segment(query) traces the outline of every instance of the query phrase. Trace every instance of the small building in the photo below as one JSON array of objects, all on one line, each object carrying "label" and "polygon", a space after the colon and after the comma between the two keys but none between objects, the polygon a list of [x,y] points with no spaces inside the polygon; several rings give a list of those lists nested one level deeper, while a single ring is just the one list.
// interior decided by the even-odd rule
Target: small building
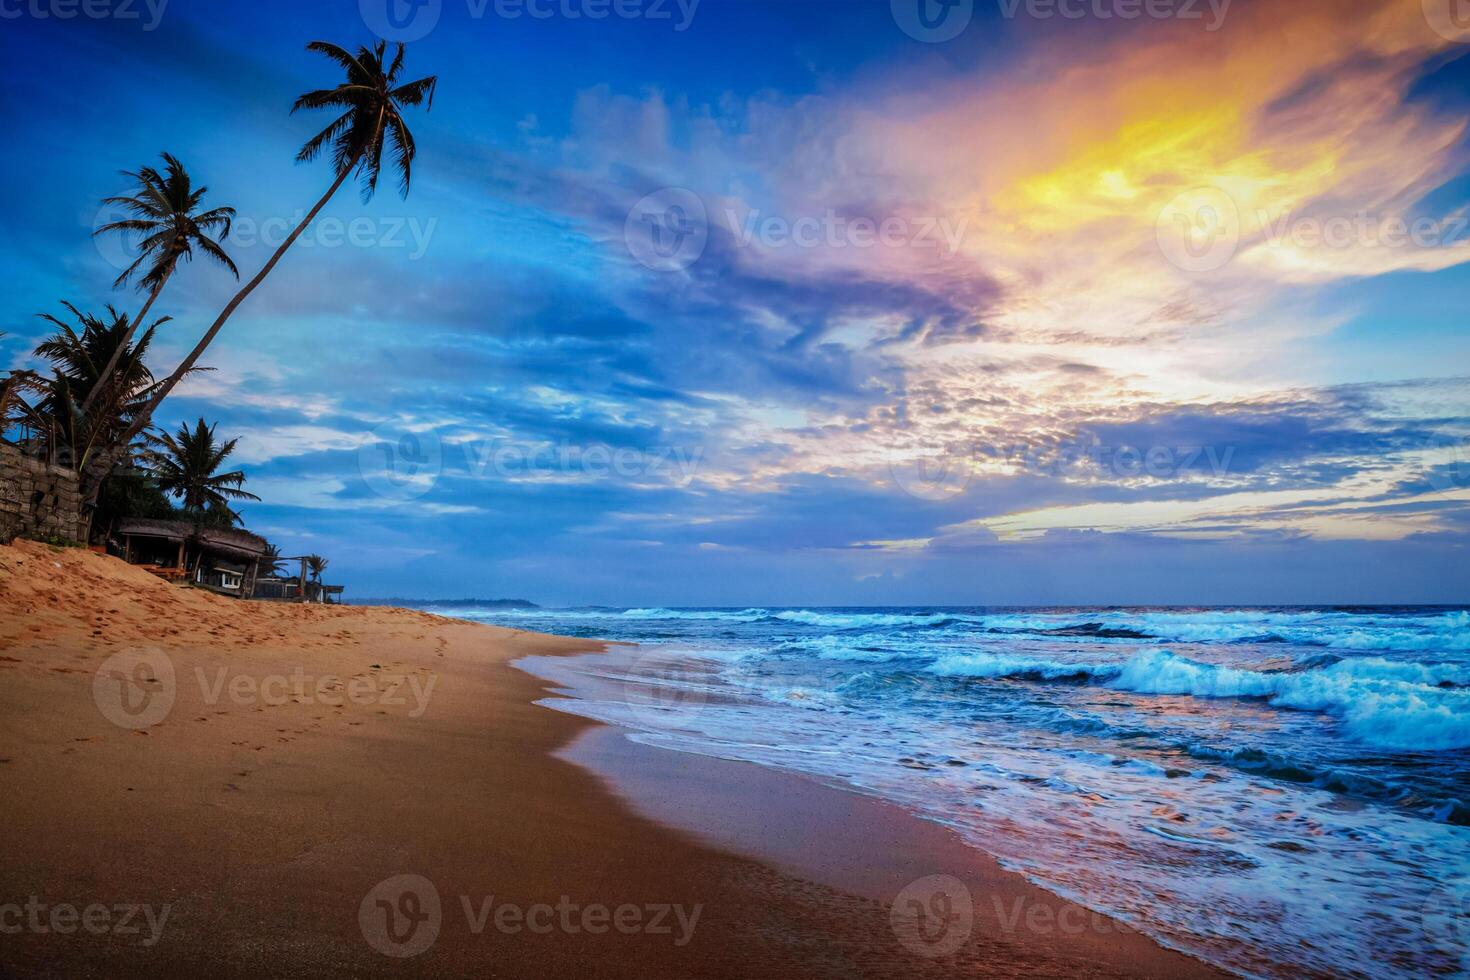
[{"label": "small building", "polygon": [[113,535],[120,543],[123,559],[132,564],[146,566],[163,578],[173,581],[186,581],[225,595],[248,597],[253,596],[261,562],[266,557],[269,547],[265,539],[242,529],[203,527],[187,521],[146,519],[123,519],[114,528]]}]

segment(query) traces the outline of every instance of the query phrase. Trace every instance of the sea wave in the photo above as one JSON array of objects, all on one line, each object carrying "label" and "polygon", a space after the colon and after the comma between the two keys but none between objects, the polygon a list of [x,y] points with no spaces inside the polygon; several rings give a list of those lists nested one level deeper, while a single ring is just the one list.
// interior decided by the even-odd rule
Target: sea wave
[{"label": "sea wave", "polygon": [[925,614],[900,614],[820,612],[808,610],[787,610],[775,614],[772,618],[779,621],[832,629],[844,629],[886,627],[915,627],[938,626],[959,621],[961,617],[945,613]]},{"label": "sea wave", "polygon": [[676,620],[738,622],[757,622],[769,615],[765,609],[749,608],[742,610],[722,610],[674,609],[661,607],[630,608],[621,613],[623,618],[646,620]]},{"label": "sea wave", "polygon": [[963,653],[942,656],[927,669],[938,676],[1099,682],[1113,689],[1141,694],[1223,698],[1260,698],[1279,708],[1327,713],[1339,719],[1349,736],[1380,749],[1442,751],[1470,747],[1470,669],[1462,665],[1407,663],[1375,658],[1345,659],[1303,671],[1260,671],[1202,663],[1162,650],[1149,650],[1120,663],[1063,662],[1008,655]]},{"label": "sea wave", "polygon": [[1464,609],[1423,616],[1370,616],[1341,612],[1279,612],[1250,610],[1163,612],[1109,610],[1099,614],[1094,622],[1081,622],[1073,615],[995,615],[986,618],[986,626],[999,630],[1054,635],[1079,634],[1089,629],[1103,638],[1128,638],[1127,633],[1158,642],[1197,643],[1281,642],[1362,651],[1402,652],[1470,650],[1470,616]]}]

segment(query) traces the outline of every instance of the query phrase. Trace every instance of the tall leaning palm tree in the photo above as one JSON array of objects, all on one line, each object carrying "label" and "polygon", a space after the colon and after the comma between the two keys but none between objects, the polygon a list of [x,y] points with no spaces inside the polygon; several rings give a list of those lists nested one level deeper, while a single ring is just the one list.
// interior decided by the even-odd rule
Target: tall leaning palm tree
[{"label": "tall leaning palm tree", "polygon": [[[213,235],[223,240],[229,233],[236,210],[227,206],[200,211],[207,186],[194,187],[188,171],[175,156],[163,152],[164,172],[146,166],[135,172],[123,171],[123,175],[133,179],[138,187],[132,195],[105,198],[102,203],[119,207],[132,216],[104,225],[93,234],[127,233],[141,236],[136,260],[115,279],[114,286],[121,286],[147,265],[136,285],[148,293],[143,308],[132,321],[135,330],[145,317],[181,261],[192,261],[195,250],[227,268],[238,281],[239,271]],[[88,411],[117,367],[116,358],[101,371],[100,383],[82,404],[83,411]],[[119,354],[133,338],[130,332],[118,350]]]},{"label": "tall leaning palm tree", "polygon": [[376,189],[385,147],[393,146],[392,168],[398,171],[400,196],[407,197],[416,144],[403,118],[403,109],[422,105],[430,109],[437,82],[436,75],[400,84],[405,46],[398,44],[391,63],[386,63],[387,43],[380,41],[374,48],[360,47],[355,55],[330,42],[314,41],[306,49],[326,56],[345,72],[346,79],[333,88],[308,92],[297,99],[291,111],[322,109],[343,110],[340,115],[299,150],[297,162],[311,162],[330,146],[335,179],[326,192],[276,250],[259,272],[233,297],[183,362],[161,385],[134,425],[140,430],[179,380],[191,369],[241,303],[255,290],[353,172],[359,175],[363,202],[369,201]]},{"label": "tall leaning palm tree", "polygon": [[228,506],[232,501],[260,499],[241,488],[246,479],[242,471],[218,472],[236,448],[238,438],[218,444],[215,438],[215,428],[199,418],[194,428],[184,425],[174,434],[165,433],[150,440],[152,445],[145,458],[160,490],[180,500],[184,510],[199,519],[217,508],[234,519],[239,519]]}]

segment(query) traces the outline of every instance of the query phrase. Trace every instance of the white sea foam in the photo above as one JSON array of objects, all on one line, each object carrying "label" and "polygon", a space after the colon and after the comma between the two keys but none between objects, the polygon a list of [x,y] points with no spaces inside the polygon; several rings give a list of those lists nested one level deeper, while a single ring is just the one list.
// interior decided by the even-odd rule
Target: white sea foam
[{"label": "white sea foam", "polygon": [[907,614],[819,612],[808,610],[790,610],[776,613],[774,618],[786,622],[818,627],[837,629],[868,628],[890,626],[931,626],[955,620],[957,617],[947,614]]},{"label": "white sea foam", "polygon": [[997,654],[954,654],[939,658],[928,670],[938,675],[983,678],[1038,677],[1046,680],[1086,677],[1113,688],[1140,694],[1183,695],[1205,698],[1264,698],[1277,707],[1328,713],[1340,718],[1348,734],[1367,744],[1386,749],[1438,751],[1470,747],[1470,689],[1440,686],[1470,683],[1470,669],[1462,665],[1406,663],[1376,658],[1346,659],[1322,667],[1296,672],[1266,672],[1201,663],[1161,650],[1149,650],[1120,663],[1063,662]]},{"label": "white sea foam", "polygon": [[723,621],[734,622],[756,622],[767,615],[766,609],[750,608],[742,610],[686,610],[657,607],[628,609],[621,614],[625,618],[633,619],[656,620]]}]

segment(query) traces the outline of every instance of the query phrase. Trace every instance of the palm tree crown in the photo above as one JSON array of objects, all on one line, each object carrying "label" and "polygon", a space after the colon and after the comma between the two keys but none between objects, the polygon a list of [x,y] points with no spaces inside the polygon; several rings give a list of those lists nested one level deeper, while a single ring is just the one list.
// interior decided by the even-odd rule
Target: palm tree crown
[{"label": "palm tree crown", "polygon": [[[145,262],[152,261],[137,285],[149,295],[134,321],[135,326],[144,319],[181,260],[191,261],[195,248],[230,270],[238,281],[238,269],[210,234],[217,230],[221,239],[228,235],[235,210],[226,206],[203,212],[197,210],[208,187],[194,188],[188,172],[176,157],[164,152],[165,174],[147,166],[136,172],[122,172],[136,181],[139,189],[132,197],[117,196],[104,199],[104,203],[122,207],[134,216],[104,225],[94,233],[134,232],[143,236],[136,261],[119,275],[113,286],[124,284]],[[104,389],[100,385],[82,402],[82,412],[88,412]],[[100,381],[108,381],[118,367],[116,357],[101,371]],[[131,330],[124,336],[124,345],[133,338]]]},{"label": "palm tree crown", "polygon": [[[82,470],[99,451],[124,459],[131,451],[122,435],[129,431],[157,387],[143,359],[151,343],[156,327],[167,319],[158,320],[134,343],[129,343],[137,324],[109,305],[105,318],[82,312],[70,303],[63,303],[77,321],[80,331],[49,313],[41,316],[59,329],[35,348],[35,353],[51,363],[50,378],[31,371],[13,372],[6,387],[10,390],[8,424],[18,424],[31,431],[31,450],[45,459]],[[102,383],[104,363],[115,369],[109,382]],[[18,397],[24,391],[40,397],[33,405]],[[96,404],[90,411],[81,406],[83,402]]]},{"label": "palm tree crown", "polygon": [[185,424],[174,434],[165,433],[152,439],[153,447],[147,455],[149,466],[161,491],[181,499],[184,510],[200,515],[217,508],[231,518],[231,524],[240,519],[228,506],[231,501],[260,499],[240,488],[246,479],[242,471],[218,472],[235,449],[238,439],[216,444],[215,429],[200,418],[192,430]]},{"label": "palm tree crown", "polygon": [[164,317],[154,322],[135,344],[128,344],[138,325],[112,306],[107,306],[107,318],[83,312],[64,300],[63,304],[77,320],[81,333],[52,314],[38,314],[57,327],[59,331],[42,341],[34,350],[37,355],[49,361],[66,383],[74,400],[79,402],[95,397],[103,379],[104,365],[112,365],[119,370],[120,385],[112,386],[117,397],[108,401],[104,407],[115,412],[120,403],[125,404],[153,383],[143,360],[157,327],[170,318]]},{"label": "palm tree crown", "polygon": [[393,145],[401,195],[407,196],[415,147],[413,138],[400,113],[404,107],[431,106],[438,76],[430,76],[400,85],[398,81],[403,68],[404,46],[399,43],[391,63],[385,66],[386,42],[380,41],[374,48],[360,47],[355,56],[331,42],[313,41],[307,49],[325,55],[346,71],[347,79],[334,88],[308,92],[297,99],[291,110],[338,108],[346,110],[300,149],[296,160],[306,162],[313,160],[330,144],[334,170],[340,177],[356,167],[361,178],[363,201],[369,199],[376,189],[385,142]]},{"label": "palm tree crown", "polygon": [[313,554],[306,556],[305,561],[308,569],[314,581],[319,583],[322,576],[329,564],[329,561],[320,555]]},{"label": "palm tree crown", "polygon": [[222,207],[200,212],[198,208],[208,188],[204,186],[194,188],[189,174],[180,161],[170,153],[163,153],[164,174],[149,166],[122,174],[138,183],[134,195],[107,197],[102,203],[121,207],[133,217],[108,223],[93,233],[126,232],[142,236],[137,260],[117,277],[114,286],[125,284],[146,262],[149,267],[137,282],[142,292],[160,288],[173,273],[181,260],[191,261],[195,248],[228,269],[239,279],[238,269],[211,234],[217,232],[220,239],[228,236],[235,213],[234,208]]}]

